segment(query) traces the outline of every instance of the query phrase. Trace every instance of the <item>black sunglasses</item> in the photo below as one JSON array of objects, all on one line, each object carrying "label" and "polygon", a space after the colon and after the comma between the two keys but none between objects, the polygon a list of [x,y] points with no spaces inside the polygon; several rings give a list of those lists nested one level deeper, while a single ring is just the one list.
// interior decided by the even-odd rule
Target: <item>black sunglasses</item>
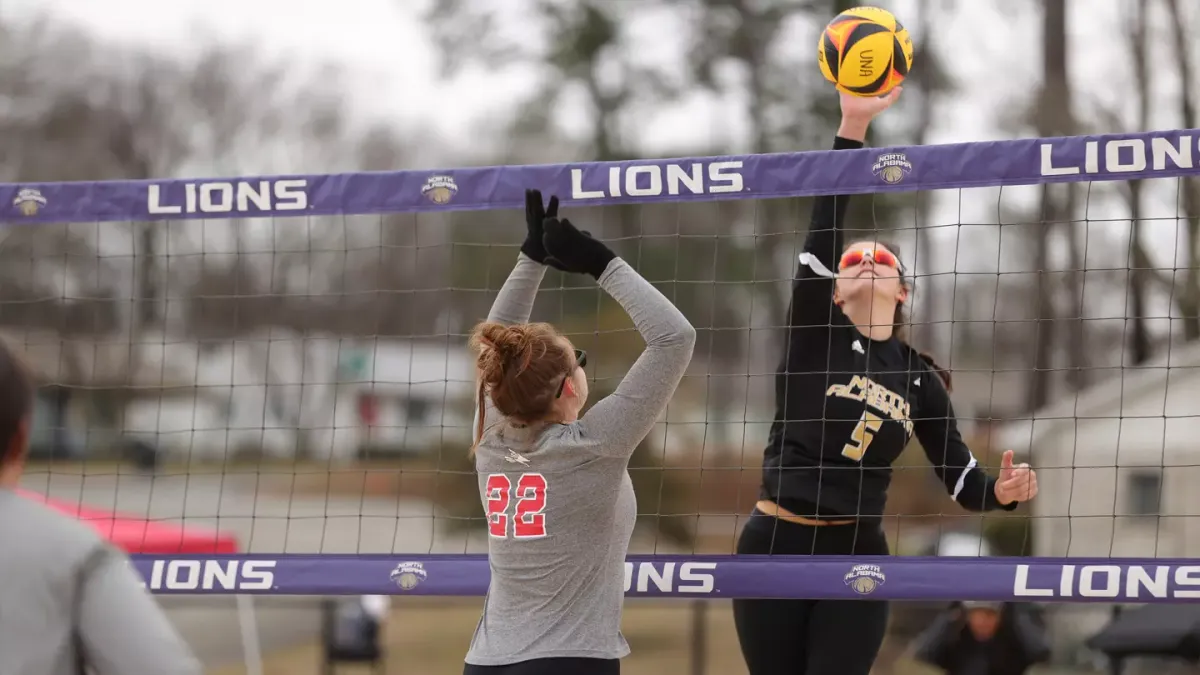
[{"label": "black sunglasses", "polygon": [[[575,367],[582,368],[586,366],[587,362],[587,356],[585,351],[579,349],[575,349],[574,352],[576,362]],[[561,398],[564,391],[566,381],[570,376],[572,369],[563,378],[557,391],[556,398]]]}]

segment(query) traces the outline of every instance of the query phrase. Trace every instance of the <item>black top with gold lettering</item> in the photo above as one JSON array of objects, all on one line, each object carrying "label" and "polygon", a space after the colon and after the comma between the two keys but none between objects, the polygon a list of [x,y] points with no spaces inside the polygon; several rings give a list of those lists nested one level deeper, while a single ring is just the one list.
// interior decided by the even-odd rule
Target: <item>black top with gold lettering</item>
[{"label": "black top with gold lettering", "polygon": [[[849,199],[845,196],[827,196],[816,199],[812,221],[793,285],[785,352],[776,376],[776,413],[764,459],[762,495],[797,515],[813,518],[877,517],[883,514],[893,464],[914,434],[952,497],[968,510],[1015,509],[1016,503],[1003,508],[994,497],[994,481],[978,464],[960,436],[947,390],[928,362],[905,343],[895,338],[873,341],[857,330],[832,300],[835,269],[843,248],[842,224]],[[863,143],[837,138],[833,149],[860,149]]]}]

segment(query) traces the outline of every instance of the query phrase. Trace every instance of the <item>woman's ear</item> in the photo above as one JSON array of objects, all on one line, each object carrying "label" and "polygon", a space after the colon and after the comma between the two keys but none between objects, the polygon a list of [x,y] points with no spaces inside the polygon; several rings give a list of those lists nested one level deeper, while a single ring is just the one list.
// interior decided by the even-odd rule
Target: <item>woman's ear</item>
[{"label": "woman's ear", "polygon": [[903,304],[907,302],[909,295],[909,290],[907,286],[902,284],[897,294],[896,298],[898,303]]},{"label": "woman's ear", "polygon": [[573,377],[568,376],[564,383],[564,396],[573,398],[577,397],[577,392],[573,382]]}]

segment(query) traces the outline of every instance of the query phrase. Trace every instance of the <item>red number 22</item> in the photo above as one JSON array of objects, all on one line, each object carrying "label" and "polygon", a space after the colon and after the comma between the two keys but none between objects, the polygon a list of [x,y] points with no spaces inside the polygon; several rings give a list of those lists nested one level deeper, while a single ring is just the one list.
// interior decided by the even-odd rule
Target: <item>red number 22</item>
[{"label": "red number 22", "polygon": [[[547,533],[544,510],[546,506],[547,482],[544,476],[538,473],[526,473],[519,476],[514,490],[511,479],[506,474],[490,474],[486,482],[486,505],[489,535],[495,538],[506,538],[509,534],[508,522],[513,521],[512,536],[517,539],[529,539],[545,537]],[[509,506],[515,496],[515,513],[510,519]]]}]

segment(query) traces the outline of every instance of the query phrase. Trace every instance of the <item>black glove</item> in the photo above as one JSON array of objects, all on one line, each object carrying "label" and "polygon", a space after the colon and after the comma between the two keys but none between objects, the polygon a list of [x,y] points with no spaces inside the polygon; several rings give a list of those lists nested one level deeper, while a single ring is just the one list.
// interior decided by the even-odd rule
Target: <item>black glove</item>
[{"label": "black glove", "polygon": [[548,256],[547,261],[552,260],[562,265],[561,269],[571,272],[586,273],[599,280],[608,265],[616,256],[606,245],[592,237],[588,232],[579,230],[566,219],[560,220],[548,216],[543,223],[543,244]]},{"label": "black glove", "polygon": [[557,214],[559,201],[557,196],[551,196],[548,208],[543,208],[542,195],[539,190],[526,190],[526,212],[527,236],[520,250],[529,258],[541,264],[547,264],[560,270],[565,271],[563,267],[555,261],[548,260],[543,243],[543,222],[548,218],[556,218]]}]

